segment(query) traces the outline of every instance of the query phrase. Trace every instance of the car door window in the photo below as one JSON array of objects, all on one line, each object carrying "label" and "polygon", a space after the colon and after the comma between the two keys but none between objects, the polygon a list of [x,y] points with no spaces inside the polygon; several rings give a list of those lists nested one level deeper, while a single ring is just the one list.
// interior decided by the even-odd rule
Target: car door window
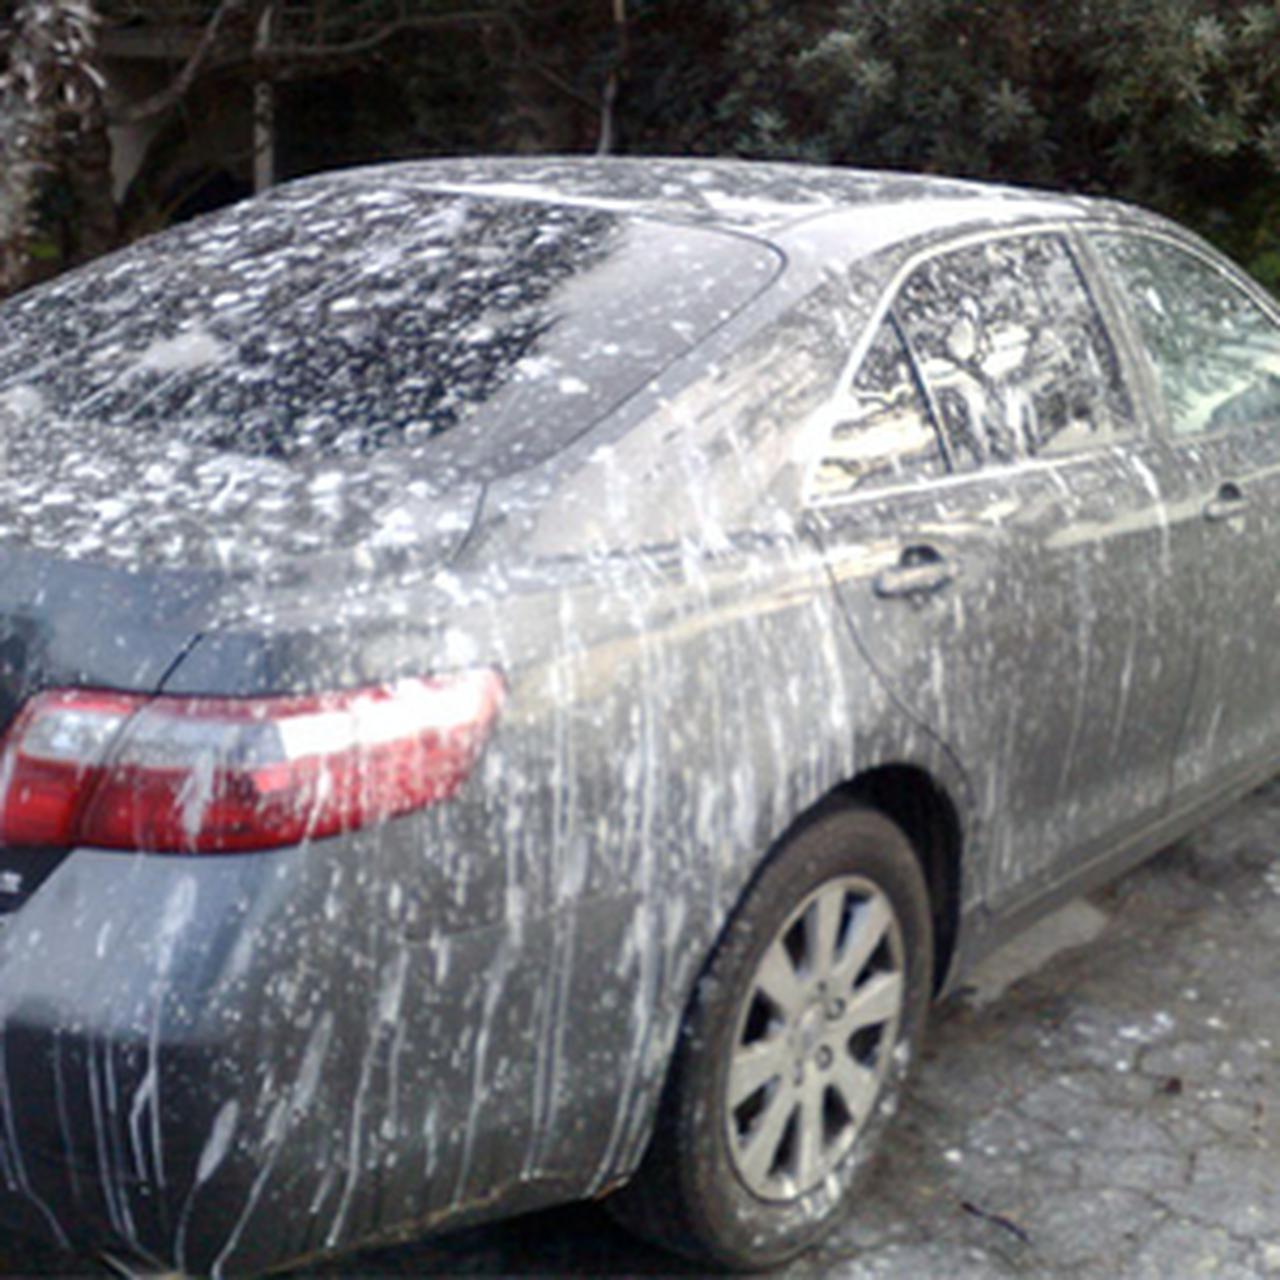
[{"label": "car door window", "polygon": [[957,469],[1013,463],[1028,457],[1105,443],[1133,430],[1133,414],[1114,349],[1063,236],[1043,235],[988,240],[925,261],[907,280],[894,307],[937,406]]},{"label": "car door window", "polygon": [[1204,258],[1167,242],[1134,235],[1109,234],[1092,237],[1128,301],[1159,378],[1173,434],[1185,437],[1280,417],[1280,329],[1249,295]]},{"label": "car door window", "polygon": [[843,412],[827,439],[810,484],[809,498],[818,501],[833,500],[876,487],[947,472],[938,434],[922,398],[904,344],[892,320],[886,319],[879,327],[842,406]]}]

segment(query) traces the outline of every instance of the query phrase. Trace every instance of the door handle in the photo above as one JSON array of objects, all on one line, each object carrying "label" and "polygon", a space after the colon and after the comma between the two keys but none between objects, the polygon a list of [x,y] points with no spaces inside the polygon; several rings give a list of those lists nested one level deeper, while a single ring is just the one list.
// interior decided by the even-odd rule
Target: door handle
[{"label": "door handle", "polygon": [[926,544],[905,547],[897,564],[884,569],[874,579],[873,587],[876,595],[887,598],[927,596],[940,590],[949,584],[955,576],[951,565],[937,549]]},{"label": "door handle", "polygon": [[1232,482],[1226,482],[1220,486],[1215,496],[1206,503],[1203,509],[1204,518],[1212,522],[1219,522],[1236,518],[1244,514],[1248,506],[1248,500],[1238,485]]}]

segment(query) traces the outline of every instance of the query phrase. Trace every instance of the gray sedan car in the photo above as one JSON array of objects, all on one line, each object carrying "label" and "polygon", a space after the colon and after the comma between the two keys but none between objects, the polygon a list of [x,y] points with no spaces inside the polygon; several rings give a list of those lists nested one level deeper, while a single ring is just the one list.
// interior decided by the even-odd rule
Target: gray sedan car
[{"label": "gray sedan car", "polygon": [[301,181],[135,246],[0,307],[0,1222],[136,1269],[226,1274],[604,1194],[639,1231],[706,1264],[765,1268],[798,1253],[849,1210],[916,1054],[929,1002],[1015,927],[1162,846],[1274,769],[1280,746],[1280,312],[1204,243],[1166,221],[1111,203],[906,176],[696,161],[433,161]]}]

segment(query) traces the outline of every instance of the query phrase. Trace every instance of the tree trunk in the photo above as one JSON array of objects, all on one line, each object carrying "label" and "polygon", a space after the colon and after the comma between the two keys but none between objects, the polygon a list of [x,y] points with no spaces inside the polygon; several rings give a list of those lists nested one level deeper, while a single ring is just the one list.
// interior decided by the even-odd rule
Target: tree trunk
[{"label": "tree trunk", "polygon": [[115,216],[110,173],[110,150],[102,97],[102,80],[94,63],[97,19],[90,0],[22,0],[15,13],[0,82],[0,115],[6,123],[0,135],[0,296],[110,248],[115,240]]},{"label": "tree trunk", "polygon": [[84,262],[114,248],[118,242],[118,212],[113,196],[112,151],[100,94],[95,97],[93,109],[84,113],[64,136],[62,171],[68,196],[69,246],[68,265]]}]

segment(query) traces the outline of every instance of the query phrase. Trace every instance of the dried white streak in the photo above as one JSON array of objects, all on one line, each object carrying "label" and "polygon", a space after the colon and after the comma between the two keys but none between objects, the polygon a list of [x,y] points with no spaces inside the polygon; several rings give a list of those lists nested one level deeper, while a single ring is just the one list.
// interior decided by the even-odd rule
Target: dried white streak
[{"label": "dried white streak", "polygon": [[61,1248],[69,1248],[69,1242],[55,1214],[31,1186],[21,1152],[15,1122],[15,1115],[7,1067],[7,1045],[2,1025],[0,1028],[0,1112],[3,1116],[3,1142],[0,1142],[0,1169],[32,1203],[49,1225]]},{"label": "dried white streak", "polygon": [[279,1099],[269,1116],[264,1134],[263,1149],[267,1153],[267,1159],[263,1161],[254,1180],[241,1215],[211,1267],[210,1273],[214,1280],[222,1280],[226,1261],[238,1244],[244,1229],[264,1190],[271,1177],[283,1146],[283,1140],[289,1103],[287,1099]]},{"label": "dried white streak", "polygon": [[159,1057],[161,1023],[170,972],[178,940],[186,932],[195,913],[197,891],[195,876],[184,875],[172,887],[162,910],[155,945],[155,967],[151,984],[151,1019],[148,1038],[148,1055],[146,1072],[136,1092],[130,1109],[129,1128],[134,1165],[139,1177],[147,1179],[148,1173],[142,1134],[142,1116],[148,1105],[150,1110],[150,1141],[156,1183],[162,1189],[166,1183],[162,1144]]},{"label": "dried white streak", "polygon": [[1059,809],[1066,803],[1070,774],[1083,728],[1086,706],[1091,692],[1089,681],[1091,658],[1090,639],[1093,634],[1089,571],[1083,550],[1075,554],[1077,606],[1076,617],[1089,619],[1088,623],[1077,627],[1075,642],[1077,660],[1071,718],[1066,744],[1061,760],[1055,806]]},{"label": "dried white streak", "polygon": [[[589,1184],[589,1195],[600,1189],[608,1177],[622,1139],[636,1081],[646,1061],[655,1012],[659,1001],[662,966],[656,927],[660,909],[656,880],[657,861],[653,838],[654,790],[658,774],[657,718],[650,691],[655,687],[653,641],[649,628],[639,628],[642,683],[646,694],[641,707],[638,825],[633,845],[629,842],[623,847],[635,847],[638,854],[638,901],[631,934],[636,948],[636,974],[631,1016],[631,1044],[625,1060],[624,1078],[610,1136],[599,1164]],[[637,786],[634,776],[629,780],[628,793]]]},{"label": "dried white streak", "polygon": [[[58,1113],[59,1130],[65,1156],[65,1165],[69,1174],[73,1199],[79,1200],[81,1194],[79,1182],[79,1176],[72,1138],[72,1127],[67,1106],[61,1047],[62,1031],[60,1027],[54,1034],[53,1071],[55,1102]],[[0,1154],[4,1153],[0,1145]]]},{"label": "dried white streak", "polygon": [[392,969],[389,982],[385,975],[367,1045],[362,1056],[351,1119],[348,1143],[346,1178],[338,1206],[325,1238],[326,1246],[333,1247],[340,1240],[360,1176],[366,1111],[370,1086],[377,1056],[376,1048],[397,1016],[403,995],[408,956],[403,947],[398,954],[398,969]]},{"label": "dried white streak", "polygon": [[[556,1103],[562,1071],[563,1044],[576,936],[576,917],[571,905],[566,909],[562,857],[574,835],[572,818],[576,787],[576,765],[573,740],[566,707],[575,707],[577,698],[575,654],[581,649],[574,631],[573,601],[567,592],[560,597],[561,660],[551,663],[548,676],[552,689],[551,840],[554,859],[554,883],[550,886],[554,924],[551,949],[549,993],[542,1006],[543,1018],[539,1031],[537,1078],[542,1087],[535,1101],[530,1147],[525,1162],[526,1174],[539,1169],[555,1129]],[[458,1195],[464,1187],[464,1175],[469,1169],[470,1149],[474,1136],[469,1125],[462,1175],[458,1179]]]},{"label": "dried white streak", "polygon": [[[326,1011],[311,1034],[296,1079],[288,1097],[278,1101],[268,1117],[259,1153],[268,1156],[262,1162],[240,1215],[211,1269],[211,1275],[220,1280],[227,1259],[232,1255],[255,1208],[273,1173],[291,1123],[308,1110],[319,1080],[322,1066],[332,1037],[334,1021],[332,1012]],[[196,1183],[185,1207],[176,1252],[179,1266],[185,1268],[185,1226],[199,1182]]]},{"label": "dried white streak", "polygon": [[217,1113],[209,1135],[199,1157],[195,1179],[195,1187],[202,1185],[220,1165],[228,1152],[237,1127],[239,1116],[239,1102],[233,1098],[224,1103]]},{"label": "dried white streak", "polygon": [[135,1235],[126,1201],[121,1189],[117,1187],[114,1177],[114,1166],[109,1145],[108,1134],[109,1115],[114,1114],[110,1107],[105,1107],[96,1059],[98,1045],[90,1039],[87,1043],[86,1071],[97,1161],[103,1197],[113,1228],[124,1238],[131,1240]]},{"label": "dried white streak", "polygon": [[482,1018],[472,1049],[473,1068],[463,1151],[454,1192],[454,1201],[460,1203],[464,1200],[466,1183],[469,1176],[474,1152],[474,1145],[481,1109],[486,1093],[485,1077],[494,1019],[512,970],[514,957],[508,941],[504,938],[499,942],[497,950],[485,974]]},{"label": "dried white streak", "polygon": [[383,1138],[394,1142],[399,1126],[400,1063],[403,1053],[408,1023],[400,1014],[408,971],[409,951],[403,946],[397,953],[392,974],[384,983],[380,999],[383,1024],[394,1024],[395,1028],[388,1070],[388,1099],[387,1112],[383,1122]]}]

